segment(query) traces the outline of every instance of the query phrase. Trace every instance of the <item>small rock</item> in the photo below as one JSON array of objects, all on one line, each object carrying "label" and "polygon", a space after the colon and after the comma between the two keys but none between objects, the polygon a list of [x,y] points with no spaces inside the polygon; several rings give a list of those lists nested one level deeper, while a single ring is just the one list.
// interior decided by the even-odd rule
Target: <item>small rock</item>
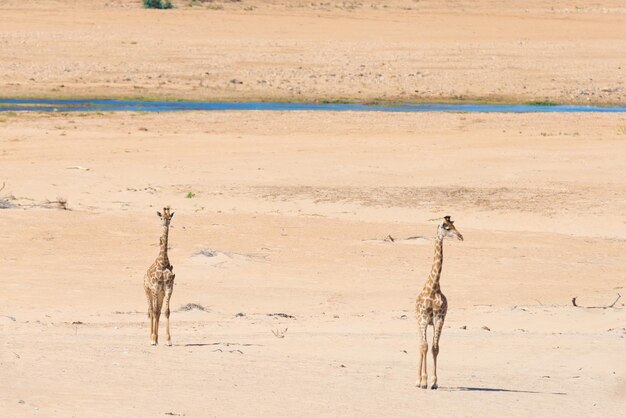
[{"label": "small rock", "polygon": [[462,326],[458,329],[466,330],[467,328],[467,326],[465,325]]},{"label": "small rock", "polygon": [[13,208],[14,206],[12,203],[5,199],[0,199],[0,209],[6,209]]},{"label": "small rock", "polygon": [[480,328],[487,331],[491,331],[490,328],[486,326],[483,326]]}]

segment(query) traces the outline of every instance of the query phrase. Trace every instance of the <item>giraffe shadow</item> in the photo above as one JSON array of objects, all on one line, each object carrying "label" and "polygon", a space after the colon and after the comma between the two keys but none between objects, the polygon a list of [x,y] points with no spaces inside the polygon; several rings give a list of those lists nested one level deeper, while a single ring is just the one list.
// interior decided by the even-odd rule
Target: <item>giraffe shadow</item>
[{"label": "giraffe shadow", "polygon": [[212,343],[194,343],[180,344],[176,344],[177,346],[188,347],[204,347],[221,346],[219,345],[228,346],[242,346],[246,347],[251,346],[264,346],[260,344],[245,343],[241,343],[219,342],[214,342]]},{"label": "giraffe shadow", "polygon": [[178,346],[189,347],[202,347],[219,345],[219,343],[189,343],[187,344],[177,344]]},{"label": "giraffe shadow", "polygon": [[479,392],[494,392],[517,393],[539,394],[564,395],[568,394],[564,392],[544,392],[536,391],[520,390],[500,388],[478,387],[462,387],[439,387],[439,390],[454,392],[456,391]]}]

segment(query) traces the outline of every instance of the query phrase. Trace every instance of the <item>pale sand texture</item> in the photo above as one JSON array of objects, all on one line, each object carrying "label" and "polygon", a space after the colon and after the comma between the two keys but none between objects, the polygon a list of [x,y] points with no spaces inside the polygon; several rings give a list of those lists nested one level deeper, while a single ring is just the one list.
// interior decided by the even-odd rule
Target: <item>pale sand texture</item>
[{"label": "pale sand texture", "polygon": [[[607,305],[624,289],[626,184],[626,117],[622,115],[509,115],[227,112],[172,114],[48,114],[0,115],[0,176],[8,185],[0,195],[21,207],[0,211],[0,335],[0,410],[3,416],[153,417],[171,413],[192,417],[219,416],[604,416],[622,416],[626,403],[624,298],[612,310],[572,308],[571,297],[586,305]],[[438,392],[414,388],[418,355],[414,300],[430,269],[436,223],[427,219],[451,213],[467,241],[446,243],[442,287],[451,304],[441,343]],[[158,252],[159,221],[154,212],[167,203],[175,207],[170,255],[177,274],[172,307],[198,302],[209,311],[172,312],[173,347],[150,347],[141,277]],[[69,211],[39,206],[59,197],[67,198]],[[199,250],[218,250],[216,258],[197,256]],[[282,340],[270,331],[289,328]],[[294,319],[268,316],[273,313],[293,314]],[[390,234],[399,242],[380,241]]]},{"label": "pale sand texture", "polygon": [[[518,115],[228,112],[164,114],[0,114],[0,208],[0,229],[0,416],[64,417],[247,416],[623,416],[626,405],[626,315],[623,298],[611,309],[582,309],[571,306],[572,296],[582,305],[607,305],[624,291],[626,271],[626,115]],[[7,1],[0,3],[0,97],[166,97],[195,99],[346,100],[501,99],[514,101],[547,100],[582,103],[626,103],[626,8],[622,2],[389,1],[383,2],[248,1],[206,4],[193,8],[180,1],[174,11],[142,10],[138,1]],[[438,392],[414,388],[418,356],[414,301],[430,269],[436,223],[427,219],[452,214],[466,242],[446,242],[442,286],[451,304],[441,343]],[[177,275],[172,302],[173,347],[150,347],[142,275],[157,254],[160,228],[155,212],[165,204],[174,206],[170,256]],[[207,311],[178,311],[187,303],[200,303]],[[67,199],[68,212],[55,207],[58,199]],[[271,334],[289,328],[283,339]]]},{"label": "pale sand texture", "polygon": [[359,101],[382,100],[418,101],[423,100],[477,99],[515,101],[549,100],[572,103],[626,103],[626,5],[623,0],[585,2],[559,1],[442,1],[438,0],[352,1],[270,1],[212,2],[189,8],[189,1],[174,1],[178,9],[163,11],[141,9],[141,1],[103,0],[4,0],[0,5],[0,97],[137,97],[215,100],[346,100]]}]

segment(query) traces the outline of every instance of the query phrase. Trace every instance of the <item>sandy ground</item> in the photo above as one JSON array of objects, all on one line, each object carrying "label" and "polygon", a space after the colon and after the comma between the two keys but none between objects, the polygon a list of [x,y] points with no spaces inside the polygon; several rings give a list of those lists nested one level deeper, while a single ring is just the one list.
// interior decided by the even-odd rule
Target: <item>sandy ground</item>
[{"label": "sandy ground", "polygon": [[[586,306],[608,305],[624,290],[626,182],[626,115],[506,115],[223,112],[171,114],[7,114],[0,116],[0,161],[5,188],[0,195],[18,207],[0,210],[1,357],[0,408],[6,416],[256,416],[500,416],[505,409],[510,416],[621,416],[626,404],[624,298],[611,309],[573,308],[571,298]],[[414,300],[430,269],[436,223],[427,219],[450,213],[467,241],[446,243],[442,285],[451,305],[442,339],[438,392],[414,388],[418,352]],[[158,252],[159,220],[154,212],[165,204],[174,206],[170,256],[177,273],[172,316],[173,347],[150,347],[142,275]],[[207,310],[179,310],[190,302]],[[55,206],[59,199],[67,201],[67,211]],[[287,329],[283,339],[272,334]]]},{"label": "sandy ground", "polygon": [[[626,114],[428,114],[277,112],[24,114],[0,112],[0,189],[0,246],[0,417],[309,416],[623,416],[626,405],[626,312],[623,297],[610,309],[573,307],[571,298],[586,306],[609,306],[626,287]],[[586,2],[416,1],[363,2],[305,1],[178,2],[176,11],[142,10],[138,1],[7,0],[0,3],[0,97],[167,97],[187,99],[338,100],[504,99],[513,101],[544,100],[578,103],[626,103],[626,8],[621,1]],[[441,343],[438,392],[415,389],[418,344],[413,302],[431,268],[436,216],[454,215],[465,242],[446,242],[442,286],[450,305]],[[174,206],[169,255],[177,273],[172,318],[173,347],[150,347],[142,275],[158,253],[160,224],[155,212],[167,204]]]},{"label": "sandy ground", "polygon": [[135,97],[216,100],[325,100],[376,101],[464,100],[549,101],[573,103],[626,103],[626,5],[623,0],[587,1],[444,1],[438,0],[330,1],[174,1],[178,9],[165,11],[141,9],[141,1],[115,0],[4,0],[0,5],[0,97]]}]

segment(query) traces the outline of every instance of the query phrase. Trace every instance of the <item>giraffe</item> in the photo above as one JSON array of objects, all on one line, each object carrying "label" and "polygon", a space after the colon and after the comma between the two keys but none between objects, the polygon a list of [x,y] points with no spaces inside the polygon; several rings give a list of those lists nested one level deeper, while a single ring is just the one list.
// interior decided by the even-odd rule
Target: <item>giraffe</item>
[{"label": "giraffe", "polygon": [[167,320],[166,325],[166,331],[167,345],[171,347],[170,325],[169,321],[170,313],[169,303],[173,288],[175,274],[173,274],[173,267],[170,263],[167,253],[168,249],[168,235],[170,222],[174,214],[169,207],[165,207],[162,213],[156,212],[162,222],[163,231],[160,240],[160,250],[157,258],[148,269],[144,277],[144,288],[148,302],[148,316],[150,319],[150,333],[151,345],[158,345],[158,335],[159,321],[163,302],[165,302],[164,313]]},{"label": "giraffe", "polygon": [[439,282],[442,269],[443,257],[443,241],[445,237],[455,237],[463,242],[463,236],[454,226],[450,216],[445,216],[438,226],[433,265],[425,286],[416,299],[416,309],[420,333],[420,362],[416,386],[426,390],[428,381],[427,370],[427,354],[428,350],[427,335],[427,325],[433,325],[434,331],[432,350],[434,365],[432,390],[437,389],[437,358],[439,351],[439,341],[447,310],[447,300],[441,291]]}]

